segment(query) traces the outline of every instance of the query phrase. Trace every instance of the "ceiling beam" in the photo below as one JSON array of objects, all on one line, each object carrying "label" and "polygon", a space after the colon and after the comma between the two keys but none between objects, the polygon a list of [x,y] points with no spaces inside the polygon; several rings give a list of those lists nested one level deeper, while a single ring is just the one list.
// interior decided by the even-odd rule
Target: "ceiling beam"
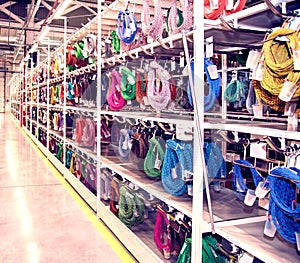
[{"label": "ceiling beam", "polygon": [[18,2],[12,1],[8,1],[4,3],[0,6],[3,6],[5,8],[9,7],[17,3]]},{"label": "ceiling beam", "polygon": [[44,7],[50,11],[52,8],[53,7],[46,2],[47,1],[42,0],[41,2]]},{"label": "ceiling beam", "polygon": [[4,13],[15,20],[16,21],[23,24],[24,23],[24,19],[23,21],[20,17],[8,10],[4,7],[2,6],[4,5],[0,5],[0,11]]}]

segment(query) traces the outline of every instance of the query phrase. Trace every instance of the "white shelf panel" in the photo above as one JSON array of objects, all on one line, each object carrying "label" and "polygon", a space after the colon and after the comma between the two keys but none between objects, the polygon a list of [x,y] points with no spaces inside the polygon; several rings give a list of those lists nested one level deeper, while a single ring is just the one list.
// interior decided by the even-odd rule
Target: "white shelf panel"
[{"label": "white shelf panel", "polygon": [[284,241],[277,236],[273,239],[264,236],[263,232],[264,230],[264,222],[256,222],[254,223],[245,224],[237,226],[216,227],[216,233],[245,250],[266,263],[284,263],[299,262],[300,258],[296,251],[296,247]]},{"label": "white shelf panel", "polygon": [[141,111],[136,109],[130,109],[132,110],[124,111],[101,111],[100,114],[103,115],[110,115],[120,117],[129,118],[138,120],[139,119],[144,121],[149,120],[159,122],[177,124],[183,124],[183,122],[187,124],[188,125],[193,125],[193,117],[190,112],[186,112],[168,113],[163,113],[157,114],[154,112]]},{"label": "white shelf panel", "polygon": [[212,119],[206,119],[204,126],[205,129],[223,130],[240,132],[253,134],[265,136],[270,136],[274,137],[291,139],[295,140],[299,140],[299,133],[298,128],[289,130],[287,124],[281,123],[252,121],[234,120]]},{"label": "white shelf panel", "polygon": [[121,164],[120,166],[120,161],[118,157],[101,157],[102,165],[114,171],[119,174],[124,178],[128,180],[164,202],[187,215],[187,216],[192,217],[192,202],[190,198],[181,196],[173,196],[166,192],[163,188],[161,181],[153,180],[147,177],[143,172],[136,170],[132,170],[132,164],[128,163],[129,164]]},{"label": "white shelf panel", "polygon": [[65,139],[65,140],[67,144],[73,146],[71,147],[76,148],[94,160],[97,160],[97,154],[93,152],[90,148],[86,148],[78,146],[78,144],[72,140],[68,138]]},{"label": "white shelf panel", "polygon": [[81,112],[88,112],[93,114],[94,115],[98,114],[97,113],[97,108],[80,107],[76,106],[66,106],[66,110],[76,111]]},{"label": "white shelf panel", "polygon": [[96,213],[97,205],[97,197],[84,186],[80,180],[78,180],[65,166],[62,171],[66,179],[73,187],[77,192],[86,202]]}]

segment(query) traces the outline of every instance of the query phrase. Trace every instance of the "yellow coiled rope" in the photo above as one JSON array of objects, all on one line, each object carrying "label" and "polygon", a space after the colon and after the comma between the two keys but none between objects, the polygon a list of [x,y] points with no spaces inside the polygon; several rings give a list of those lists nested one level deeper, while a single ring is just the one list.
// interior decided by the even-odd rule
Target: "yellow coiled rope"
[{"label": "yellow coiled rope", "polygon": [[271,108],[277,111],[282,112],[284,111],[285,103],[285,102],[279,99],[278,96],[272,94],[268,91],[264,89],[259,81],[255,80],[252,81],[254,90],[255,90],[256,96],[258,99],[258,104],[261,105],[263,100],[270,108]]},{"label": "yellow coiled rope", "polygon": [[[300,84],[300,71],[295,71],[294,68],[293,52],[292,49],[296,50],[300,48],[298,42],[299,41],[298,32],[291,29],[281,28],[269,34],[263,46],[263,53],[265,60],[265,69],[261,83],[263,88],[273,95],[277,96],[279,95],[285,81],[287,80],[298,85]],[[290,41],[278,41],[276,38],[281,36],[285,36]],[[300,89],[297,89],[292,98],[296,98],[300,96]]]}]

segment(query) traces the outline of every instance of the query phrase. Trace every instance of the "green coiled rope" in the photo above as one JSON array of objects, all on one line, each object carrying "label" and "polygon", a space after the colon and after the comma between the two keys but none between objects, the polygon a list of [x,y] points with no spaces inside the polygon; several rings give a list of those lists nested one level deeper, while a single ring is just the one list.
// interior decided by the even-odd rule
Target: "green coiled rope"
[{"label": "green coiled rope", "polygon": [[122,67],[121,72],[122,76],[121,83],[121,93],[124,100],[132,100],[135,98],[136,94],[136,82],[135,75],[126,67]]},{"label": "green coiled rope", "polygon": [[138,224],[143,222],[145,210],[145,206],[143,200],[135,193],[126,186],[122,185],[119,190],[120,195],[118,216],[121,221],[128,227],[130,227]]},{"label": "green coiled rope", "polygon": [[116,32],[117,31],[112,31],[112,52],[117,53],[120,51],[120,40]]},{"label": "green coiled rope", "polygon": [[[156,178],[161,176],[161,170],[164,158],[165,152],[165,143],[160,143],[160,136],[157,140],[154,136],[150,140],[150,145],[144,163],[144,170],[147,176],[151,178]],[[158,159],[161,165],[155,166],[156,163]]]},{"label": "green coiled rope", "polygon": [[[223,263],[227,262],[227,258],[226,257],[223,253],[218,247],[217,245],[217,241],[213,236],[209,235],[202,238],[202,263]],[[192,239],[190,238],[186,238],[179,255],[176,263],[190,263],[191,261],[191,253]]]},{"label": "green coiled rope", "polygon": [[230,82],[226,88],[224,93],[225,99],[229,102],[238,102],[243,98],[245,97],[245,91],[244,86],[242,82],[238,80],[234,80]]}]

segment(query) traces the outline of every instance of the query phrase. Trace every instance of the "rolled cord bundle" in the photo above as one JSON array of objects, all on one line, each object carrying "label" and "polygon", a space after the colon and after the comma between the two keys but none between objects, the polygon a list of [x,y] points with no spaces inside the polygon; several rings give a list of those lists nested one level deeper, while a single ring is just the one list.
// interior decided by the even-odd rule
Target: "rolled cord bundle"
[{"label": "rolled cord bundle", "polygon": [[161,164],[163,163],[165,152],[164,153],[164,148],[157,139],[153,137],[153,138],[150,139],[150,144],[149,149],[146,156],[144,164],[144,170],[147,175],[151,178],[156,178],[161,176]]},{"label": "rolled cord bundle", "polygon": [[127,226],[130,227],[143,222],[145,210],[145,206],[143,200],[139,197],[134,192],[130,190],[130,188],[124,185],[122,185],[119,190],[120,195],[118,216],[123,223]]},{"label": "rolled cord bundle", "polygon": [[[172,242],[170,232],[170,225],[168,217],[165,212],[164,213],[161,209],[157,208],[157,212],[155,225],[154,230],[154,240],[158,249],[164,254],[165,259],[170,259],[171,255],[170,254],[173,250]],[[167,231],[166,239],[164,236],[165,234],[165,227]]]},{"label": "rolled cord bundle", "polygon": [[[263,52],[265,69],[261,83],[263,88],[270,92],[272,95],[276,95],[283,101],[288,101],[300,97],[300,89],[298,89],[300,82],[300,71],[295,70],[296,60],[295,62],[294,54],[300,51],[298,32],[292,29],[281,28],[269,34],[263,46]],[[283,36],[288,39],[282,40],[278,38]]]},{"label": "rolled cord bundle", "polygon": [[296,188],[300,189],[300,170],[296,168],[277,167],[271,171],[268,177],[270,184],[270,189],[271,193],[270,196],[269,213],[272,217],[272,220],[277,230],[282,237],[289,242],[296,245],[296,237],[295,233],[300,233],[300,223],[295,220],[300,218],[300,206],[296,207],[295,200],[295,194],[296,190],[292,187],[291,182],[295,182]]}]

